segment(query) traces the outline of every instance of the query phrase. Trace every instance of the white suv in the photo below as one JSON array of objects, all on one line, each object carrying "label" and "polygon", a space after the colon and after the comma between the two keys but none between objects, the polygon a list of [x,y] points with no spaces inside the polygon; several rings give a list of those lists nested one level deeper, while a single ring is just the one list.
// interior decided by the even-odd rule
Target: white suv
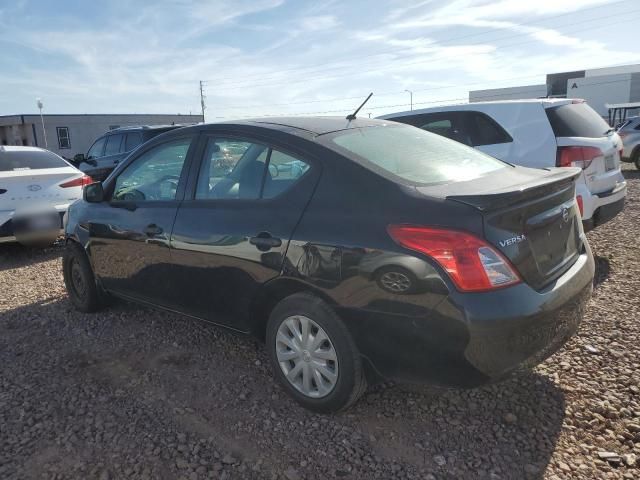
[{"label": "white suv", "polygon": [[460,105],[442,106],[385,115],[381,118],[408,124],[439,134],[471,146],[509,163],[535,168],[560,167],[580,167],[584,171],[577,181],[576,196],[585,228],[589,229],[612,218],[623,209],[626,192],[626,183],[620,169],[620,159],[623,147],[621,139],[597,113],[582,100],[562,99],[533,99],[526,100],[483,102]]}]

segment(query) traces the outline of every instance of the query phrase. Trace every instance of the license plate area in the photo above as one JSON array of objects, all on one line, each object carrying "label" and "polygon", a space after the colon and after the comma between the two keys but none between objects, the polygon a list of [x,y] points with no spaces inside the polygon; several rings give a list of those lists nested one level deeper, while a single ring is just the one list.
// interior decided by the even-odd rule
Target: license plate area
[{"label": "license plate area", "polygon": [[609,155],[605,156],[605,169],[606,171],[610,171],[615,169],[615,160],[613,155]]}]

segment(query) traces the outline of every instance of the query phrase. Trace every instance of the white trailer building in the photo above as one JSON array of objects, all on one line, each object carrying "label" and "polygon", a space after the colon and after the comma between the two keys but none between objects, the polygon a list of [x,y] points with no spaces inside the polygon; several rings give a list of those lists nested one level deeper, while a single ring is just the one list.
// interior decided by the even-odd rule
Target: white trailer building
[{"label": "white trailer building", "polygon": [[44,132],[40,114],[17,114],[0,116],[0,145],[25,145],[46,148],[68,159],[72,159],[76,153],[86,153],[95,139],[107,131],[123,126],[185,124],[190,124],[202,122],[202,115],[156,114],[51,114],[43,115],[44,125]]}]

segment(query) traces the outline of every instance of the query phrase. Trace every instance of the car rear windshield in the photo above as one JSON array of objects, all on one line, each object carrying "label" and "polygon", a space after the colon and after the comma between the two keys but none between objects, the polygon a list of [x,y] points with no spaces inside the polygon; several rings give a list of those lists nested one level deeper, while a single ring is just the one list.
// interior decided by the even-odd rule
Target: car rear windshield
[{"label": "car rear windshield", "polygon": [[462,144],[435,134],[407,125],[382,126],[345,130],[331,134],[332,147],[349,157],[353,158],[373,170],[383,174],[389,174],[414,184],[427,184],[471,180],[503,168],[507,168],[507,164]]},{"label": "car rear windshield", "polygon": [[60,157],[51,152],[45,151],[0,151],[0,171],[13,171],[68,167],[69,165]]},{"label": "car rear windshield", "polygon": [[599,138],[605,136],[611,127],[586,103],[572,103],[546,109],[546,113],[556,137],[572,137]]}]

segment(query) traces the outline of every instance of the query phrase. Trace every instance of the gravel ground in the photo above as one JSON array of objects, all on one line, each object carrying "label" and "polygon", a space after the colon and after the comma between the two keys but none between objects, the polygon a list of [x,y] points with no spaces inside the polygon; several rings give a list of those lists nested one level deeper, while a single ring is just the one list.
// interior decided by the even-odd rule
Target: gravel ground
[{"label": "gravel ground", "polygon": [[640,250],[636,243],[640,235],[640,172],[625,170],[630,186],[626,211],[604,227],[588,235],[599,265],[595,292],[578,335],[558,353],[534,370],[502,383],[471,391],[445,390],[383,384],[370,389],[354,408],[336,416],[314,415],[296,406],[272,380],[264,352],[255,342],[170,314],[119,302],[100,314],[84,315],[75,312],[66,297],[62,283],[60,249],[34,250],[0,245],[0,478],[147,478],[226,479],[245,478],[294,479],[331,478],[360,479],[386,478],[455,479],[551,479],[640,478]]}]

